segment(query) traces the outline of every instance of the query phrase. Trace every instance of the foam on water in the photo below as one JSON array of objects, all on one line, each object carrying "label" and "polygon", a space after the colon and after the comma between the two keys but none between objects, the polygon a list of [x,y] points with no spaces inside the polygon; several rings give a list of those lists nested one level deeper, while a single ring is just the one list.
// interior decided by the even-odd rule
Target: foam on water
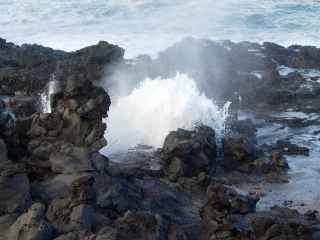
[{"label": "foam on water", "polygon": [[319,82],[320,84],[320,70],[316,69],[309,69],[291,68],[283,65],[279,65],[277,69],[280,75],[284,77],[290,75],[288,74],[296,72],[300,74],[308,81]]},{"label": "foam on water", "polygon": [[100,40],[106,40],[120,45],[127,50],[127,58],[143,53],[154,54],[187,36],[214,39],[228,39],[236,41],[247,40],[260,42],[265,41],[271,41],[286,45],[294,44],[315,45],[320,45],[319,33],[320,7],[318,1],[308,0],[271,0],[267,1],[255,0],[160,0],[83,0],[79,1],[73,0],[64,1],[60,0],[0,0],[0,36],[8,39],[17,43],[38,43],[65,50],[74,50],[95,43]]},{"label": "foam on water", "polygon": [[194,80],[186,75],[178,73],[175,78],[167,79],[146,79],[128,95],[119,99],[111,105],[107,121],[108,129],[106,133],[106,138],[109,142],[108,146],[101,151],[104,153],[113,153],[126,150],[138,144],[144,144],[159,147],[163,144],[164,139],[169,132],[178,128],[183,128],[190,129],[199,124],[203,124],[208,125],[216,129],[218,133],[224,130],[224,124],[228,114],[228,108],[230,103],[227,103],[221,110],[215,103],[200,92]]}]

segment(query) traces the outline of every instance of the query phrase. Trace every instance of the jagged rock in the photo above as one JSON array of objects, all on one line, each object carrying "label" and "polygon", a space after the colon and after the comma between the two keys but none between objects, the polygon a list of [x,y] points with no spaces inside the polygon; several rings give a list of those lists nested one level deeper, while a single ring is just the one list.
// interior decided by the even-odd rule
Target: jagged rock
[{"label": "jagged rock", "polygon": [[214,217],[224,217],[230,214],[246,214],[255,211],[256,204],[259,199],[248,196],[243,194],[239,191],[227,186],[220,184],[215,184],[209,186],[207,190],[207,202],[203,208],[200,215],[204,218],[209,217],[209,218]]},{"label": "jagged rock", "polygon": [[70,199],[54,199],[51,203],[48,209],[47,214],[48,221],[51,223],[55,230],[59,233],[66,233],[74,231],[86,230],[90,231],[92,223],[92,208],[90,205],[82,204],[78,204]]},{"label": "jagged rock", "polygon": [[10,228],[8,235],[8,239],[13,240],[50,240],[53,234],[52,227],[44,220],[45,216],[45,206],[39,203],[34,203],[28,211],[28,212],[20,216],[14,224]]},{"label": "jagged rock", "polygon": [[65,144],[60,147],[60,149],[52,153],[51,153],[49,161],[50,161],[51,166],[51,170],[56,173],[72,173],[92,171],[93,169],[90,159],[90,155],[88,151],[88,149],[84,148],[77,147],[71,144]]},{"label": "jagged rock", "polygon": [[92,164],[94,169],[100,173],[106,173],[109,167],[109,159],[105,156],[97,152],[94,153],[92,153],[90,157],[91,159]]},{"label": "jagged rock", "polygon": [[149,240],[157,238],[158,223],[158,219],[154,216],[150,214],[141,212],[135,212],[135,213],[128,211],[123,217],[116,220],[114,224],[116,229],[115,240],[138,240],[142,239]]},{"label": "jagged rock", "polygon": [[17,132],[15,128],[15,120],[16,120],[14,115],[7,107],[5,102],[3,102],[0,98],[0,138],[2,138],[6,144],[7,146],[7,150],[9,159],[13,160],[17,160],[20,158],[22,158],[25,152],[21,149],[19,137],[18,138]]},{"label": "jagged rock", "polygon": [[[106,126],[103,122],[103,118],[106,117],[108,108],[110,104],[110,99],[107,93],[101,87],[95,87],[92,83],[88,82],[74,81],[68,80],[60,90],[52,96],[53,100],[52,107],[52,113],[38,113],[33,115],[30,129],[28,133],[30,140],[28,144],[28,149],[33,161],[43,162],[48,162],[51,172],[61,174],[69,174],[93,171],[96,170],[104,172],[108,162],[100,157],[98,152],[106,143],[104,136]],[[48,165],[41,164],[45,167]]]},{"label": "jagged rock", "polygon": [[19,216],[18,214],[9,214],[1,216],[0,217],[0,239],[3,240],[7,240],[7,234],[9,233],[11,225],[14,224],[16,220]]},{"label": "jagged rock", "polygon": [[233,189],[219,184],[208,186],[207,195],[207,201],[200,213],[202,220],[201,235],[201,239],[205,240],[208,239],[215,239],[219,240],[226,239],[238,239],[236,234],[234,233],[235,227],[232,223],[230,219],[230,215],[235,214],[239,214],[244,215],[255,211],[257,199],[248,197],[237,192]]},{"label": "jagged rock", "polygon": [[188,177],[197,176],[202,172],[210,172],[210,166],[215,165],[216,151],[215,132],[210,128],[205,126],[201,126],[192,131],[180,129],[174,132],[171,132],[166,138],[162,149],[161,156],[165,174],[170,180],[175,181],[180,177]]},{"label": "jagged rock", "polygon": [[313,239],[312,234],[316,231],[314,227],[319,223],[319,219],[313,216],[300,214],[298,211],[285,208],[273,207],[271,210],[262,212],[255,212],[255,206],[257,199],[238,193],[229,187],[221,185],[213,185],[208,187],[208,198],[207,202],[201,211],[202,223],[202,232],[200,240],[215,239],[219,240],[228,239],[232,240],[272,239],[285,239],[292,240],[297,239],[302,240]]},{"label": "jagged rock", "polygon": [[143,200],[143,192],[142,188],[133,182],[126,181],[125,179],[117,178],[111,178],[109,182],[102,182],[97,185],[97,190],[98,194],[97,199],[97,204],[100,208],[105,209],[118,214],[124,214],[128,210],[137,210],[141,209],[141,205]]},{"label": "jagged rock", "polygon": [[58,62],[57,66],[56,77],[58,79],[77,79],[80,81],[97,81],[101,79],[105,73],[105,69],[106,65],[110,67],[122,61],[124,54],[124,50],[121,48],[104,41],[100,41],[97,45],[87,47],[70,54],[65,58]]},{"label": "jagged rock", "polygon": [[113,65],[123,60],[124,50],[114,45],[104,42],[100,42],[96,45],[82,49],[78,51],[69,53],[44,47],[37,45],[30,45],[26,44],[21,46],[14,45],[3,40],[0,45],[0,95],[8,95],[12,96],[16,93],[20,93],[26,96],[41,91],[52,78],[63,81],[69,78],[76,78],[82,81],[97,81],[101,79],[105,73],[105,65]]},{"label": "jagged rock", "polygon": [[4,162],[8,161],[7,150],[7,149],[6,145],[2,139],[0,139],[0,165],[3,161]]},{"label": "jagged rock", "polygon": [[[53,176],[48,179],[48,176],[43,177],[41,181],[32,182],[32,194],[34,198],[38,199],[43,202],[49,204],[52,200],[62,198],[72,198],[73,194],[73,189],[72,184],[83,177],[88,177],[88,173],[76,173],[72,174],[58,174]],[[43,168],[40,172],[43,173]]]},{"label": "jagged rock", "polygon": [[60,236],[54,239],[55,240],[91,240],[95,239],[93,235],[92,234],[87,232],[88,231],[77,231],[75,232],[71,232]]},{"label": "jagged rock", "polygon": [[20,174],[6,177],[4,176],[0,176],[0,215],[6,214],[17,213],[21,213],[25,211],[31,205],[30,186],[28,178],[25,174]]},{"label": "jagged rock", "polygon": [[268,152],[264,152],[257,146],[256,128],[251,120],[233,121],[224,139],[224,159],[222,162],[223,169],[229,171],[238,171],[255,175],[261,175],[266,176],[268,181],[276,182],[279,181],[287,181],[285,174],[289,168],[288,163],[281,151],[267,149]]},{"label": "jagged rock", "polygon": [[286,160],[283,155],[281,151],[273,150],[270,157],[262,159],[258,159],[253,163],[256,170],[262,172],[260,173],[269,174],[280,174],[280,175],[286,172],[289,168],[288,162]]},{"label": "jagged rock", "polygon": [[17,118],[22,118],[30,116],[38,111],[38,104],[37,100],[35,96],[12,96],[14,97],[10,97],[8,104],[9,108],[15,116]]},{"label": "jagged rock", "polygon": [[93,176],[89,175],[85,175],[83,176],[78,178],[74,181],[73,181],[71,185],[72,197],[73,200],[76,200],[83,203],[89,203],[95,199],[95,192],[93,187],[95,180]]},{"label": "jagged rock", "polygon": [[256,159],[257,159],[258,155],[256,134],[256,130],[253,124],[250,120],[241,121],[233,122],[231,127],[228,131],[224,139],[224,156],[223,165],[225,169],[235,170],[238,169],[244,169]]},{"label": "jagged rock", "polygon": [[294,155],[302,155],[309,156],[309,150],[307,147],[296,145],[298,144],[294,144],[288,141],[277,141],[276,145],[274,146],[273,147],[273,148],[282,152],[285,154]]},{"label": "jagged rock", "polygon": [[312,236],[314,231],[314,227],[320,221],[316,219],[311,219],[306,215],[299,214],[297,210],[293,210],[286,208],[274,207],[269,211],[260,212],[253,214],[249,214],[245,220],[252,230],[253,234],[253,239],[258,239],[262,238],[267,239],[295,239],[300,240],[315,239]]}]

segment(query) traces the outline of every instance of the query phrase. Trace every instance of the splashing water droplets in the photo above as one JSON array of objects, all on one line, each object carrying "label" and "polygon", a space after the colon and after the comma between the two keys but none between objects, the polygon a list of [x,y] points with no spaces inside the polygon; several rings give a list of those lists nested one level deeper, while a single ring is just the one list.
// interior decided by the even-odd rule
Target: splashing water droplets
[{"label": "splashing water droplets", "polygon": [[45,91],[40,94],[41,108],[42,112],[46,113],[50,113],[52,112],[51,105],[51,96],[58,91],[59,85],[58,81],[56,81],[55,76],[56,75],[52,74],[51,78],[47,85],[45,89]]},{"label": "splashing water droplets", "polygon": [[229,102],[221,109],[203,94],[199,90],[194,80],[186,75],[178,73],[175,77],[167,79],[155,78],[157,79],[146,79],[128,95],[119,99],[111,105],[107,121],[108,129],[106,134],[109,144],[103,151],[105,153],[112,153],[124,151],[138,144],[144,144],[156,147],[160,147],[168,133],[179,128],[191,129],[198,124],[204,124],[213,127],[218,133],[223,131],[225,120],[228,114]]}]

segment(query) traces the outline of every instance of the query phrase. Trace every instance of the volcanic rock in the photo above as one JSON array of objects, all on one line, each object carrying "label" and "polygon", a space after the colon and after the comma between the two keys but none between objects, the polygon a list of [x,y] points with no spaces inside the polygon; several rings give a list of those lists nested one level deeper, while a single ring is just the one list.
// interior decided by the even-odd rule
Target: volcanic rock
[{"label": "volcanic rock", "polygon": [[273,207],[271,210],[262,212],[255,212],[255,206],[257,199],[238,193],[234,190],[222,185],[217,184],[209,186],[207,195],[208,197],[207,202],[201,210],[202,224],[202,230],[201,239],[215,239],[219,240],[228,239],[232,240],[235,239],[247,240],[260,239],[286,239],[291,240],[298,239],[300,240],[317,239],[312,237],[317,232],[316,227],[320,219],[306,215],[302,215],[295,210],[291,210],[287,208]]},{"label": "volcanic rock", "polygon": [[245,120],[243,121],[239,121],[233,122],[224,139],[224,156],[223,165],[225,169],[229,169],[233,170],[241,168],[251,163],[258,158],[258,152],[256,134],[256,129],[251,120]]},{"label": "volcanic rock", "polygon": [[8,161],[7,150],[7,149],[6,145],[2,139],[0,139],[0,164],[4,162]]},{"label": "volcanic rock", "polygon": [[34,203],[28,211],[28,212],[20,216],[16,221],[10,228],[8,235],[8,239],[17,240],[29,240],[33,239],[44,240],[48,240],[52,239],[53,233],[52,227],[46,222],[45,217],[45,206],[39,203]]},{"label": "volcanic rock", "polygon": [[61,81],[71,78],[76,78],[80,81],[98,81],[104,76],[105,65],[112,65],[123,60],[124,50],[114,45],[104,42],[100,42],[96,45],[82,49],[78,51],[69,53],[44,47],[37,45],[31,45],[25,44],[21,46],[17,46],[2,39],[0,46],[0,95],[5,95],[14,96],[17,92],[25,96],[29,96],[33,93],[39,93],[44,89],[48,82],[54,79]]},{"label": "volcanic rock", "polygon": [[31,204],[30,185],[29,180],[25,174],[19,174],[11,176],[0,176],[0,215],[6,214],[17,213],[23,213],[27,209],[28,209]]},{"label": "volcanic rock", "polygon": [[216,156],[216,145],[215,132],[210,128],[205,126],[201,126],[192,131],[180,129],[170,133],[166,138],[162,150],[162,155],[163,167],[165,174],[171,181],[175,181],[181,177],[187,177],[198,176],[202,172],[209,173],[211,166],[215,164]]},{"label": "volcanic rock", "polygon": [[82,204],[78,204],[70,199],[57,199],[53,200],[48,209],[47,214],[47,218],[54,228],[57,233],[66,233],[74,231],[86,230],[90,231],[92,223],[92,208],[90,205]]}]

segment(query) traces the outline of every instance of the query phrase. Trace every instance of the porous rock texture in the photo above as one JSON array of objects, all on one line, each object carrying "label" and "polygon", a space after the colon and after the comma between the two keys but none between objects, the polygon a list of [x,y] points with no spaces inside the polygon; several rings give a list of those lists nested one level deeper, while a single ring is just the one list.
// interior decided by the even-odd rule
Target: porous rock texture
[{"label": "porous rock texture", "polygon": [[209,173],[211,166],[215,165],[216,155],[216,139],[214,130],[205,126],[200,126],[195,129],[195,131],[191,131],[180,129],[170,133],[166,138],[162,150],[163,169],[165,173],[169,178],[170,180],[175,181],[180,177],[187,177],[198,176],[201,172]]}]

